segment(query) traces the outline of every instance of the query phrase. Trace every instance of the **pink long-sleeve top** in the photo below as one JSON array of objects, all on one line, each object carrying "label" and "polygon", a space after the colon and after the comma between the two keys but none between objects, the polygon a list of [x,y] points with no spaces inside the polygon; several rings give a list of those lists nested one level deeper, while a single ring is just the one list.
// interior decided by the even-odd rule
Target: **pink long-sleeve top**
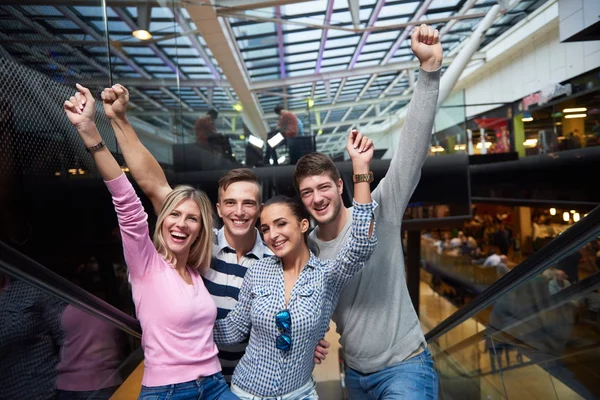
[{"label": "pink long-sleeve top", "polygon": [[218,351],[213,339],[213,329],[217,312],[216,306],[204,285],[198,271],[188,267],[194,285],[188,285],[169,262],[165,261],[155,248],[149,236],[147,217],[140,200],[124,174],[113,180],[105,182],[112,196],[121,232],[125,260],[129,270],[132,293],[137,315],[142,327],[142,345],[145,357],[145,365],[142,384],[149,387],[186,382],[202,376],[210,376],[220,371],[221,367],[217,357]]}]

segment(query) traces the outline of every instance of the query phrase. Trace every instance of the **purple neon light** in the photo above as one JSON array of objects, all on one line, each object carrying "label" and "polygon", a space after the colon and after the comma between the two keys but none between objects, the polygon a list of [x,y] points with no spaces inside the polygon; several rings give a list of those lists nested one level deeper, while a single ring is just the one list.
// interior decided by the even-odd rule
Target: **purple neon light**
[{"label": "purple neon light", "polygon": [[[356,63],[361,54],[363,48],[370,33],[369,31],[363,33],[359,42],[356,49],[352,59],[347,69],[352,69]],[[381,10],[385,4],[385,0],[379,0],[374,8],[370,18],[369,19],[367,26],[373,26],[377,20]]]},{"label": "purple neon light", "polygon": [[[322,33],[322,37],[319,50],[316,67],[315,69],[315,73],[319,73],[323,59],[324,50],[326,45],[328,33],[328,28],[324,28]],[[329,0],[326,12],[324,24],[326,26],[330,24],[331,17],[333,12],[335,0]]]}]

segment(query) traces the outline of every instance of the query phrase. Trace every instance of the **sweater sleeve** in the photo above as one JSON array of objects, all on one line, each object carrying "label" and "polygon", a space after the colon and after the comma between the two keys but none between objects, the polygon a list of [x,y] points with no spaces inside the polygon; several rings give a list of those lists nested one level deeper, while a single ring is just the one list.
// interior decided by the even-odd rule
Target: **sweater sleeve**
[{"label": "sweater sleeve", "polygon": [[[327,262],[327,275],[329,283],[333,286],[334,290],[340,291],[343,287],[356,273],[362,269],[376,247],[377,241],[375,230],[374,211],[377,206],[375,201],[368,204],[360,204],[353,201],[351,233],[350,236],[335,260]],[[369,237],[370,224],[373,220],[373,232]]]},{"label": "sweater sleeve", "polygon": [[407,113],[404,125],[400,129],[397,146],[391,160],[388,171],[372,194],[373,199],[380,204],[379,214],[386,222],[395,221],[400,226],[404,212],[421,176],[421,170],[428,153],[437,105],[441,70],[430,72],[420,69],[418,79]]},{"label": "sweater sleeve", "polygon": [[149,236],[149,231],[147,217],[140,200],[125,174],[123,174],[116,179],[104,182],[111,193],[117,215],[124,251],[124,256],[129,272],[131,279],[143,279],[153,265],[157,265],[157,259],[159,256]]},{"label": "sweater sleeve", "polygon": [[230,345],[240,343],[246,339],[250,333],[251,326],[252,286],[252,271],[253,267],[250,267],[244,277],[236,305],[233,310],[228,313],[226,317],[215,321],[213,336],[215,343],[219,345]]}]

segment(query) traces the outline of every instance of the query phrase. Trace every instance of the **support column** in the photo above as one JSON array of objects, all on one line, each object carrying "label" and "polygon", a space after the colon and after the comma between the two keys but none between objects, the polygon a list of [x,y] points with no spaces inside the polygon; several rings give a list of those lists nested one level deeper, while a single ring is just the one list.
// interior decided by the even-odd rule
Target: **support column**
[{"label": "support column", "polygon": [[420,230],[411,230],[407,232],[407,244],[406,253],[407,257],[406,268],[406,281],[409,294],[418,317],[419,315],[419,296],[420,274],[420,264],[421,256],[420,252],[421,238],[421,234]]},{"label": "support column", "polygon": [[514,144],[513,142],[514,149],[518,154],[520,159],[526,155],[524,144],[525,139],[524,128],[524,123],[522,120],[524,114],[517,114],[513,119],[513,124]]}]

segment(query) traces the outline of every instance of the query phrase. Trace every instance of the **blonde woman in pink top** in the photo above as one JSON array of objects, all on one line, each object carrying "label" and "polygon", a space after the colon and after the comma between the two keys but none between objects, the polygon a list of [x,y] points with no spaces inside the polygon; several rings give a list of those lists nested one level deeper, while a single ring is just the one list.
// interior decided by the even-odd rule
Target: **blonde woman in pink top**
[{"label": "blonde woman in pink top", "polygon": [[77,84],[78,92],[63,104],[66,114],[79,133],[86,147],[91,154],[113,198],[122,238],[125,258],[129,271],[132,293],[137,315],[142,327],[142,345],[145,356],[145,367],[139,399],[170,399],[174,400],[195,399],[238,399],[229,389],[223,377],[212,334],[217,312],[216,306],[201,280],[200,271],[209,267],[212,250],[212,210],[210,202],[205,194],[189,186],[179,186],[168,195],[158,217],[153,241],[150,239],[146,213],[131,184],[110,152],[105,146],[94,122],[95,100],[88,89]]}]

